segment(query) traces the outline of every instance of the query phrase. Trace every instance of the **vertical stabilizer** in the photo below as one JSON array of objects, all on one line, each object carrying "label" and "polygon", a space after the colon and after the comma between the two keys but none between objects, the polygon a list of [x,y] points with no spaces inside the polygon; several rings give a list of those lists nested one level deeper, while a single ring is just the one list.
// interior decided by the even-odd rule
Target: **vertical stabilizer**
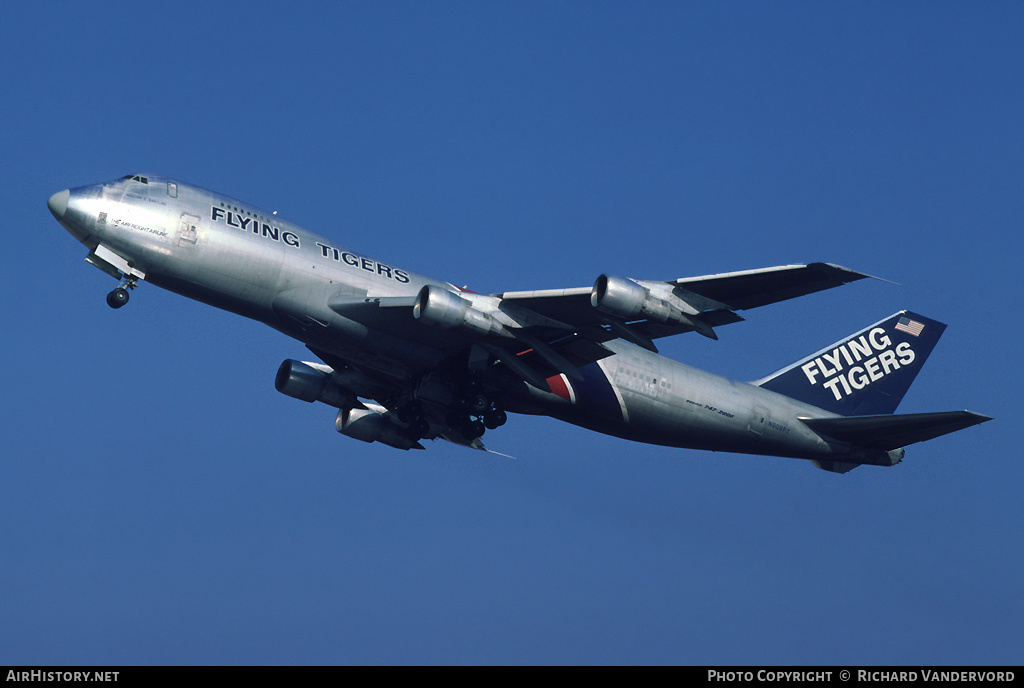
[{"label": "vertical stabilizer", "polygon": [[753,384],[835,413],[847,416],[890,414],[894,412],[945,329],[945,324],[908,311],[901,311],[841,341],[836,343]]}]

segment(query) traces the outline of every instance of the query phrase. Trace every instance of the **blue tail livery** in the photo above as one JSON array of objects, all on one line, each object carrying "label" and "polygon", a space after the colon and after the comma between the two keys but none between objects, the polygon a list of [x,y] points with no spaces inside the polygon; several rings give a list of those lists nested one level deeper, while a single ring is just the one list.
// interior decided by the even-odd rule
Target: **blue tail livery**
[{"label": "blue tail livery", "polygon": [[945,324],[909,311],[900,311],[755,383],[760,387],[844,416],[893,414],[945,329]]}]

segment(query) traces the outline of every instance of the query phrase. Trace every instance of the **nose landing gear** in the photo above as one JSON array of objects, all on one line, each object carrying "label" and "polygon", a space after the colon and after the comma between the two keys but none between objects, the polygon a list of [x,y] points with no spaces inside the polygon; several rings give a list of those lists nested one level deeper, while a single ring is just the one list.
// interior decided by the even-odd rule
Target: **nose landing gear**
[{"label": "nose landing gear", "polygon": [[121,284],[107,295],[106,300],[107,304],[112,308],[117,309],[122,307],[128,302],[130,297],[129,290],[136,288],[138,278],[133,275],[128,275],[121,283]]},{"label": "nose landing gear", "polygon": [[107,303],[111,308],[118,309],[127,303],[129,299],[129,293],[126,289],[119,286],[108,294],[106,298]]}]

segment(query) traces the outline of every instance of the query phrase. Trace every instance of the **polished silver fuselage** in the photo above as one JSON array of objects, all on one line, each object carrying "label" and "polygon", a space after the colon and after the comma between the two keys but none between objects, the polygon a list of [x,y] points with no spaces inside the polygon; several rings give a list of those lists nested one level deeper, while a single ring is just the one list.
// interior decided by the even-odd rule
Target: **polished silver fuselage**
[{"label": "polished silver fuselage", "polygon": [[[160,177],[146,177],[71,189],[62,216],[55,212],[64,227],[95,253],[98,245],[126,259],[129,268],[146,281],[188,297],[262,322],[318,350],[327,351],[389,381],[411,381],[439,366],[451,353],[452,334],[413,321],[396,325],[394,318],[377,319],[373,308],[340,315],[331,300],[357,301],[387,297],[414,297],[427,283],[447,290],[455,287],[373,259],[253,206],[198,187]],[[517,380],[509,381],[505,394],[508,411],[545,414],[600,432],[647,443],[711,450],[822,459],[865,459],[865,451],[818,436],[797,417],[826,417],[836,415],[753,385],[729,380],[676,362],[619,339],[604,344],[615,354],[582,368],[583,382],[564,379],[565,393],[547,392]]]}]

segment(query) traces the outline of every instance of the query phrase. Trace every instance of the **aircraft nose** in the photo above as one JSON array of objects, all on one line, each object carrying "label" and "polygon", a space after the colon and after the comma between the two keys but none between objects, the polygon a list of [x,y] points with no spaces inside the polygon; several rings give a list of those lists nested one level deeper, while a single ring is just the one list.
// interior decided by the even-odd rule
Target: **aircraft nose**
[{"label": "aircraft nose", "polygon": [[66,213],[70,192],[67,188],[54,194],[50,197],[47,203],[48,207],[53,215],[60,221]]}]

